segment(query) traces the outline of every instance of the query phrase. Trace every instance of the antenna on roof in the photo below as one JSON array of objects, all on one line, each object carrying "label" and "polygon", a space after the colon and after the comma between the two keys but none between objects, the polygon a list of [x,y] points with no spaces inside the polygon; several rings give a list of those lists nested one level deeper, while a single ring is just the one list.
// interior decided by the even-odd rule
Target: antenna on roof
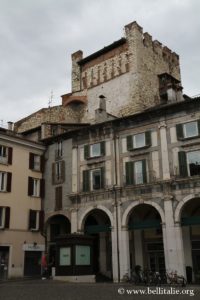
[{"label": "antenna on roof", "polygon": [[48,104],[49,109],[52,105],[54,94],[53,95],[53,90],[51,90],[51,91],[48,103]]}]

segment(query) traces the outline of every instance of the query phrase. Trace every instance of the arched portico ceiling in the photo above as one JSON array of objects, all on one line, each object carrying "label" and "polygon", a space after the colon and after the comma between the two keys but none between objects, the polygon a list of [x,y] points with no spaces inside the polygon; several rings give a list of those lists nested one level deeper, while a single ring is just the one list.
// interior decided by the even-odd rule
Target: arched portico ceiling
[{"label": "arched portico ceiling", "polygon": [[145,204],[153,207],[157,210],[161,218],[162,223],[165,223],[165,216],[163,211],[161,207],[156,203],[152,201],[136,201],[132,203],[126,208],[126,209],[123,214],[122,219],[122,226],[126,226],[128,225],[129,217],[131,213],[136,206]]},{"label": "arched portico ceiling", "polygon": [[198,195],[195,194],[191,194],[187,196],[182,199],[177,206],[175,210],[175,222],[177,223],[181,222],[182,212],[185,206],[188,202],[197,199],[195,200],[199,199],[199,204],[200,202],[200,194]]},{"label": "arched portico ceiling", "polygon": [[98,211],[98,210],[104,213],[105,213],[105,214],[108,218],[110,222],[112,228],[113,224],[113,218],[112,214],[109,209],[108,209],[105,207],[101,205],[99,205],[95,207],[92,207],[85,209],[83,213],[81,214],[78,225],[78,229],[82,231],[84,230],[85,221],[88,215],[94,211]]}]

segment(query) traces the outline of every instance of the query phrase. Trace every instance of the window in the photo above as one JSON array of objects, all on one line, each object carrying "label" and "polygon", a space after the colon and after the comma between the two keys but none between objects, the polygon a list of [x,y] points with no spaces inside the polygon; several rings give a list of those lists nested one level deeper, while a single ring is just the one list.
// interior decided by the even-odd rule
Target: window
[{"label": "window", "polygon": [[105,154],[105,143],[103,140],[102,142],[93,144],[91,145],[85,145],[84,148],[84,157],[85,159],[98,157],[106,155]]},{"label": "window", "polygon": [[28,180],[28,195],[31,196],[35,197],[39,197],[43,198],[44,196],[44,179],[40,179],[29,177]]},{"label": "window", "polygon": [[29,213],[29,230],[34,231],[39,231],[39,229],[42,229],[43,224],[43,220],[44,216],[43,211],[31,210],[30,208]]},{"label": "window", "polygon": [[58,157],[62,157],[63,153],[62,145],[62,141],[59,141],[56,146],[56,159]]},{"label": "window", "polygon": [[179,167],[180,175],[183,177],[191,176],[200,175],[200,151],[195,151],[187,152],[181,151],[178,153],[179,161]]},{"label": "window", "polygon": [[71,247],[61,247],[59,250],[59,265],[62,266],[70,266],[71,264]]},{"label": "window", "polygon": [[54,163],[52,163],[52,184],[60,184],[64,182],[65,180],[65,161],[58,161]]},{"label": "window", "polygon": [[8,172],[0,172],[0,192],[11,192],[11,184],[12,174]]},{"label": "window", "polygon": [[130,161],[131,162],[126,162],[125,166],[126,172],[126,183],[127,185],[131,185],[135,184],[135,185],[139,184],[143,184],[147,182],[147,177],[146,164],[146,160],[141,160],[139,161],[134,161],[136,162]]},{"label": "window", "polygon": [[2,145],[0,145],[0,163],[5,164],[12,164],[12,150],[14,150],[10,147],[7,147]]},{"label": "window", "polygon": [[75,252],[76,250],[75,263],[77,265],[90,265],[91,263],[91,261],[90,246],[80,245],[76,245]]},{"label": "window", "polygon": [[0,229],[9,228],[10,220],[10,207],[0,207]]},{"label": "window", "polygon": [[193,121],[183,124],[178,124],[176,125],[177,139],[186,139],[190,138],[197,137],[200,135],[200,121]]},{"label": "window", "polygon": [[127,136],[127,150],[130,151],[132,150],[141,148],[146,147],[150,147],[151,145],[151,133],[152,132],[148,131],[147,132],[134,135]]},{"label": "window", "polygon": [[42,171],[43,168],[42,167],[43,161],[41,156],[33,153],[30,153],[29,156],[29,169],[37,171]]},{"label": "window", "polygon": [[83,191],[86,192],[92,190],[98,190],[104,188],[104,168],[102,167],[97,169],[91,170],[87,170],[83,171]]}]

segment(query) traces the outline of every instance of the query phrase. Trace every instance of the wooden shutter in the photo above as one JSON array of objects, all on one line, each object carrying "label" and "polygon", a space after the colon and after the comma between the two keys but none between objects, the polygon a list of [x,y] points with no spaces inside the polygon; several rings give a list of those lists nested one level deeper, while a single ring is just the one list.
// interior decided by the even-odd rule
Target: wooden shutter
[{"label": "wooden shutter", "polygon": [[62,210],[62,186],[58,186],[60,187],[56,187],[55,190],[55,210]]},{"label": "wooden shutter", "polygon": [[177,124],[176,127],[176,132],[178,141],[179,140],[184,138],[183,129],[183,124]]},{"label": "wooden shutter", "polygon": [[90,145],[84,145],[84,158],[85,160],[89,158],[90,156]]},{"label": "wooden shutter", "polygon": [[101,169],[101,184],[100,188],[104,188],[105,184],[105,171],[104,167],[101,167],[100,171]]},{"label": "wooden shutter", "polygon": [[105,141],[103,141],[100,143],[101,155],[102,156],[106,155],[105,154]]},{"label": "wooden shutter", "polygon": [[33,170],[34,168],[34,154],[33,153],[29,153],[29,169]]},{"label": "wooden shutter", "polygon": [[90,190],[90,171],[88,170],[84,170],[83,173],[83,192],[86,192]]},{"label": "wooden shutter", "polygon": [[14,148],[8,147],[8,164],[11,165],[12,165],[13,149]]},{"label": "wooden shutter", "polygon": [[200,136],[200,120],[197,121],[198,129],[198,136]]},{"label": "wooden shutter", "polygon": [[31,196],[33,195],[33,178],[32,177],[28,177],[28,195]]},{"label": "wooden shutter", "polygon": [[147,171],[146,164],[146,160],[142,160],[142,167],[143,179],[143,183],[147,183]]},{"label": "wooden shutter", "polygon": [[6,190],[7,192],[11,192],[12,178],[12,173],[8,172],[7,173],[7,185]]},{"label": "wooden shutter", "polygon": [[44,170],[45,164],[45,159],[43,155],[41,156],[40,157],[40,170],[43,174]]},{"label": "wooden shutter", "polygon": [[34,229],[36,229],[37,211],[33,210],[30,209],[29,212],[29,230]]},{"label": "wooden shutter", "polygon": [[40,179],[40,197],[43,198],[44,198],[45,194],[45,180],[44,179]]},{"label": "wooden shutter", "polygon": [[187,177],[188,176],[187,163],[186,153],[184,151],[180,151],[179,153],[178,151],[179,167],[180,176],[185,177]]},{"label": "wooden shutter", "polygon": [[127,151],[129,151],[133,149],[133,137],[131,134],[129,137],[128,135],[126,139],[127,141]]},{"label": "wooden shutter", "polygon": [[10,227],[10,207],[5,207],[5,226],[3,227],[8,228]]},{"label": "wooden shutter", "polygon": [[151,131],[146,131],[145,134],[145,146],[151,146]]},{"label": "wooden shutter", "polygon": [[44,212],[42,209],[39,213],[39,229],[42,233],[43,232],[44,226]]},{"label": "wooden shutter", "polygon": [[62,161],[61,164],[61,177],[63,183],[65,180],[65,161]]},{"label": "wooden shutter", "polygon": [[133,167],[133,163],[132,161],[130,162],[126,162],[125,166],[126,174],[126,185],[130,185],[134,183],[134,178]]}]

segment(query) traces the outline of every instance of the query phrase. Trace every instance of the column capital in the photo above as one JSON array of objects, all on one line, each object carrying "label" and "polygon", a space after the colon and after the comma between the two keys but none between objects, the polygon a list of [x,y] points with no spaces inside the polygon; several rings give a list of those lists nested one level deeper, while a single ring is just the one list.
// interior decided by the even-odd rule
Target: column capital
[{"label": "column capital", "polygon": [[164,195],[162,198],[163,201],[170,201],[174,200],[174,195]]},{"label": "column capital", "polygon": [[166,128],[167,128],[167,126],[165,122],[166,121],[161,121],[158,126],[159,129]]}]

